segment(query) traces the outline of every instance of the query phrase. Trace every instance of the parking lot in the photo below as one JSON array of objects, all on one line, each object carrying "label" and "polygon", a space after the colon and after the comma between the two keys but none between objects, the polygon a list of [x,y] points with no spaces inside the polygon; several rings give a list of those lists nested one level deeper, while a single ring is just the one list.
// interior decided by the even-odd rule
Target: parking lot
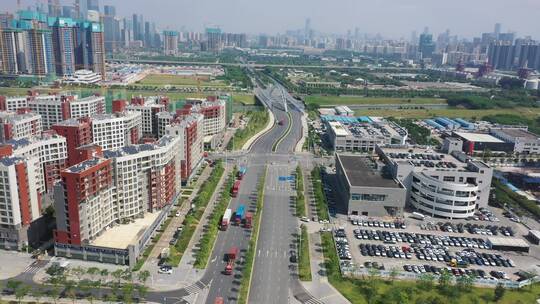
[{"label": "parking lot", "polygon": [[467,275],[495,281],[500,280],[520,280],[519,271],[540,271],[538,259],[530,254],[516,252],[491,250],[486,238],[490,236],[505,237],[522,237],[516,233],[521,230],[508,222],[483,220],[457,221],[441,219],[432,219],[422,221],[408,218],[397,220],[387,218],[383,219],[369,218],[348,220],[341,215],[338,222],[342,229],[334,232],[337,242],[338,254],[342,260],[349,261],[359,267],[375,267],[388,270],[395,269],[403,272],[440,274],[445,268],[455,276]]}]

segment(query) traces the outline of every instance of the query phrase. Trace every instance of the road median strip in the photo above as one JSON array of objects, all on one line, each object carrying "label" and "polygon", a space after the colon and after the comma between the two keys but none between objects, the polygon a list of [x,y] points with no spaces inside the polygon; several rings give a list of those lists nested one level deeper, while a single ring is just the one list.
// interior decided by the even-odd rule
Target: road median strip
[{"label": "road median strip", "polygon": [[296,216],[301,217],[302,217],[306,216],[306,212],[305,197],[304,193],[303,174],[301,169],[300,166],[297,166],[296,171]]},{"label": "road median strip", "polygon": [[301,225],[300,243],[299,248],[299,262],[298,260],[299,268],[299,279],[302,281],[311,281],[312,279],[310,259],[309,246],[309,236],[307,231],[307,227],[305,225]]},{"label": "road median strip", "polygon": [[170,254],[166,261],[173,266],[178,267],[182,257],[186,250],[206,208],[224,172],[224,169],[222,161],[217,161],[212,172],[207,180],[200,189],[195,199],[193,200],[194,208],[188,212],[183,222],[183,229],[177,242],[174,246],[170,246]]},{"label": "road median strip", "polygon": [[329,220],[328,210],[328,206],[326,200],[323,189],[321,177],[320,168],[317,166],[312,170],[311,175],[313,187],[313,192],[316,204],[317,213],[319,220]]},{"label": "road median strip", "polygon": [[292,118],[290,112],[287,112],[289,122],[288,125],[287,129],[284,134],[283,133],[277,141],[276,141],[272,147],[272,152],[276,152],[277,148],[282,141],[287,137],[290,132],[292,128]]},{"label": "road median strip", "polygon": [[249,295],[250,288],[253,274],[253,267],[255,260],[255,253],[257,246],[260,225],[264,203],[264,193],[265,181],[267,173],[267,165],[264,170],[264,174],[259,181],[257,188],[257,204],[256,211],[254,216],[253,227],[251,238],[249,244],[248,250],[244,262],[244,267],[240,284],[239,291],[238,303],[248,303]]}]

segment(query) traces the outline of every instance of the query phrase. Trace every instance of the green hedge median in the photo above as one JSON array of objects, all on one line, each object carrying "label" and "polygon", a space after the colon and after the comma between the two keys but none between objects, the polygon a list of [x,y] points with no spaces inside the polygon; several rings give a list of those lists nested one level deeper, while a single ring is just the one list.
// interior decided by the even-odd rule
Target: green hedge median
[{"label": "green hedge median", "polygon": [[296,214],[299,218],[300,217],[306,216],[305,199],[304,193],[303,176],[300,166],[297,166],[296,171],[296,193],[297,191],[296,200]]},{"label": "green hedge median", "polygon": [[170,254],[166,261],[173,266],[178,266],[183,255],[187,247],[212,196],[224,172],[224,168],[221,160],[217,160],[210,176],[203,184],[192,203],[194,207],[185,217],[183,224],[184,227],[176,244],[170,248]]},{"label": "green hedge median", "polygon": [[300,280],[305,281],[311,281],[312,279],[310,263],[309,242],[309,238],[306,225],[301,225],[300,245],[299,248],[299,276]]},{"label": "green hedge median", "polygon": [[321,177],[320,168],[317,166],[312,170],[311,175],[312,179],[314,196],[317,208],[317,214],[319,219],[324,220],[329,220],[328,211],[328,207],[324,193],[323,188]]},{"label": "green hedge median", "polygon": [[195,255],[196,259],[194,265],[195,268],[204,269],[207,265],[209,259],[216,239],[218,234],[220,220],[227,208],[231,197],[230,191],[236,178],[236,171],[233,171],[229,176],[225,184],[223,192],[221,194],[221,198],[218,203],[214,208],[209,220],[207,229],[200,241],[200,248]]}]

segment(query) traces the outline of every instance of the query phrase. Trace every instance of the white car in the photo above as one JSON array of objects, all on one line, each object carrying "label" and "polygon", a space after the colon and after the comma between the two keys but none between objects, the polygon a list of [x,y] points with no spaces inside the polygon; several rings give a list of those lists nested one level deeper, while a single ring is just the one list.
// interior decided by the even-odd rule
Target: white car
[{"label": "white car", "polygon": [[180,217],[180,213],[178,210],[175,215],[176,217]]},{"label": "white car", "polygon": [[173,272],[172,267],[163,266],[159,268],[158,273],[163,274],[172,274]]},{"label": "white car", "polygon": [[308,218],[305,216],[304,215],[301,219],[301,221],[306,222],[310,222],[309,218]]}]

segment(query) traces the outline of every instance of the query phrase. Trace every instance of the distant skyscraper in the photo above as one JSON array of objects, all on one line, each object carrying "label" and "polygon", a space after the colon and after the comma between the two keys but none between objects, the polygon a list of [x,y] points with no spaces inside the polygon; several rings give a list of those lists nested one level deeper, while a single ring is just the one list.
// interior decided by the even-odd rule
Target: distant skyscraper
[{"label": "distant skyscraper", "polygon": [[59,3],[59,0],[48,0],[48,15],[51,17],[59,17],[61,14],[61,7]]},{"label": "distant skyscraper", "polygon": [[417,31],[412,31],[411,34],[411,43],[413,44],[417,44],[418,42],[418,38]]},{"label": "distant skyscraper", "polygon": [[508,70],[512,69],[514,65],[515,49],[514,45],[512,43],[505,41],[498,41],[493,43],[489,46],[488,55],[488,61],[492,66],[493,68],[503,70]]},{"label": "distant skyscraper", "polygon": [[435,50],[435,45],[433,42],[432,35],[430,34],[424,33],[420,35],[419,44],[419,50],[422,56],[422,58],[431,58],[433,53]]},{"label": "distant skyscraper", "polygon": [[75,37],[76,24],[71,18],[58,18],[54,23],[52,28],[53,30],[53,42],[55,47],[54,49],[55,53],[56,71],[57,75],[61,76],[68,75],[72,75],[75,71],[75,43],[76,35]]},{"label": "distant skyscraper", "polygon": [[221,51],[222,48],[221,29],[217,27],[213,27],[211,28],[206,28],[207,47],[208,51],[217,52]]},{"label": "distant skyscraper", "polygon": [[137,14],[133,14],[132,19],[132,30],[133,34],[132,41],[134,40],[138,40],[139,38],[139,25],[140,21],[138,16]]},{"label": "distant skyscraper", "polygon": [[310,18],[308,18],[305,20],[305,24],[304,35],[307,39],[311,39],[311,22]]},{"label": "distant skyscraper", "polygon": [[116,10],[114,6],[106,5],[104,7],[103,23],[104,27],[105,49],[107,53],[112,53],[117,47],[117,42],[119,37],[118,28],[116,17]]},{"label": "distant skyscraper", "polygon": [[178,43],[179,33],[176,31],[164,31],[163,34],[163,48],[164,54],[169,55],[176,55],[178,52]]},{"label": "distant skyscraper", "polygon": [[152,42],[151,35],[152,37],[151,31],[150,22],[146,21],[144,27],[144,41],[145,47],[150,47],[152,46]]},{"label": "distant skyscraper", "polygon": [[75,10],[73,6],[62,6],[62,12],[61,17],[68,18],[74,18],[74,19],[78,18],[77,13],[76,15]]},{"label": "distant skyscraper", "polygon": [[100,12],[99,5],[99,0],[87,0],[87,10],[92,10]]},{"label": "distant skyscraper", "polygon": [[494,29],[494,33],[497,40],[499,36],[499,35],[501,32],[501,23],[495,23]]}]

